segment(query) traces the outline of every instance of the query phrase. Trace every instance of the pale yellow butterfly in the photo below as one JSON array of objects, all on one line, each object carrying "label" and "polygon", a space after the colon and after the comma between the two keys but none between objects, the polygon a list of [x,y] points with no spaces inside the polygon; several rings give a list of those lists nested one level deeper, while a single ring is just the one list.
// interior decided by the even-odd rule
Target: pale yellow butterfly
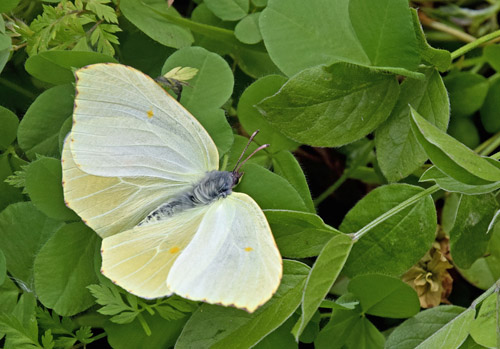
[{"label": "pale yellow butterfly", "polygon": [[264,213],[250,196],[231,191],[241,175],[236,172],[217,171],[219,160],[217,148],[207,132],[195,118],[148,76],[130,67],[117,64],[96,64],[76,70],[76,94],[72,129],[65,142],[62,155],[64,196],[67,203],[84,221],[102,237],[102,273],[114,282],[131,293],[144,298],[156,298],[176,294],[189,299],[236,307],[252,312],[271,298],[278,287],[282,276],[282,260]]}]

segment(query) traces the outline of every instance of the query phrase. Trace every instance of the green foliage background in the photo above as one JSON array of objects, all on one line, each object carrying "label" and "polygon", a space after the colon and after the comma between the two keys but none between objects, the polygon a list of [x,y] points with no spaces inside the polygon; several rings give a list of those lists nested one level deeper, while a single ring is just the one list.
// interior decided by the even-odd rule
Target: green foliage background
[{"label": "green foliage background", "polygon": [[[0,273],[0,345],[9,348],[64,348],[106,345],[116,348],[276,348],[296,348],[311,343],[318,348],[456,348],[499,347],[500,234],[498,192],[500,188],[500,88],[499,1],[365,0],[217,0],[175,1],[171,7],[163,0],[2,0],[0,7]],[[179,101],[200,121],[213,138],[227,167],[233,167],[251,132],[261,129],[250,149],[267,142],[272,145],[245,165],[244,181],[235,189],[250,194],[265,212],[284,260],[284,277],[275,296],[254,313],[186,300],[176,296],[148,301],[129,294],[100,275],[100,239],[63,201],[60,158],[63,140],[71,128],[75,69],[99,62],[120,62],[157,77],[178,66],[198,68],[198,73],[184,88]],[[419,306],[430,291],[449,303],[425,310]],[[442,251],[441,267],[432,266],[426,258],[437,249]],[[362,192],[342,188],[353,188],[353,182]]]}]

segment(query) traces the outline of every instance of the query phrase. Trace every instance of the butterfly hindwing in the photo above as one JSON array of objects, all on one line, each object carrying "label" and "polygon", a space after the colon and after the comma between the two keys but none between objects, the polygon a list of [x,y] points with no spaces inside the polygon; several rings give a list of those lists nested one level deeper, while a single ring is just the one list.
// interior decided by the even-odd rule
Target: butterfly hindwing
[{"label": "butterfly hindwing", "polygon": [[234,306],[245,309],[251,312],[269,299],[279,286],[282,273],[282,262],[281,257],[264,214],[255,201],[245,194],[241,193],[233,193],[227,197],[214,202],[205,213],[199,227],[191,242],[176,260],[169,273],[167,280],[168,287],[175,293],[189,299],[205,301],[211,303]]}]

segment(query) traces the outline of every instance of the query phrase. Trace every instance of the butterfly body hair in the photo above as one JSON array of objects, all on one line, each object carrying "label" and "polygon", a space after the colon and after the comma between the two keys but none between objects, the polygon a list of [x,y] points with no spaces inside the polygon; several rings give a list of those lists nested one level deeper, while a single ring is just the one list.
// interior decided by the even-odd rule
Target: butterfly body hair
[{"label": "butterfly body hair", "polygon": [[156,222],[188,209],[203,205],[207,205],[216,200],[227,197],[232,192],[232,188],[236,185],[240,177],[239,173],[224,171],[218,171],[214,170],[206,173],[204,178],[189,190],[161,205],[150,213],[144,220],[139,223],[139,226],[151,222]]}]

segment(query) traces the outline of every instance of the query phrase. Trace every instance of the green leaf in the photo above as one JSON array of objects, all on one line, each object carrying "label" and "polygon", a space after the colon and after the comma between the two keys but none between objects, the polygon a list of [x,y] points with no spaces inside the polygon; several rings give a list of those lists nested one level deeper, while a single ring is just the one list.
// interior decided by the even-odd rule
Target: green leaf
[{"label": "green leaf", "polygon": [[73,211],[66,207],[63,196],[61,161],[56,159],[43,157],[31,163],[26,167],[26,180],[25,188],[36,208],[51,218],[59,220],[79,220],[79,218]]},{"label": "green leaf", "polygon": [[259,134],[255,137],[255,141],[259,144],[270,144],[269,151],[274,152],[282,150],[294,150],[300,145],[282,134],[266,120],[258,110],[255,105],[263,99],[267,97],[271,96],[277,92],[287,80],[285,77],[278,75],[268,75],[256,81],[246,88],[239,100],[237,110],[239,120],[245,130],[248,134],[252,134],[256,130],[260,130]]},{"label": "green leaf", "polygon": [[215,305],[203,304],[190,318],[176,344],[176,348],[182,349],[187,348],[250,348],[286,321],[294,312],[300,303],[305,280],[310,268],[298,261],[284,260],[283,265],[283,277],[279,288],[273,298],[252,314],[233,308],[227,308]]},{"label": "green leaf", "polygon": [[110,62],[119,63],[112,57],[101,53],[89,51],[62,51],[54,50],[52,51],[46,51],[30,57],[26,60],[25,68],[28,73],[34,77],[42,81],[57,85],[74,82],[74,78],[73,69],[83,67],[87,65],[98,63]]},{"label": "green leaf", "polygon": [[292,334],[290,333],[294,324],[296,321],[296,317],[297,316],[293,315],[279,327],[261,340],[258,344],[252,348],[259,349],[272,349],[279,348],[294,349],[298,349],[298,344],[295,340]]},{"label": "green leaf", "polygon": [[418,313],[420,309],[420,304],[417,294],[410,286],[399,279],[381,274],[367,274],[357,276],[350,281],[348,285],[349,292],[353,293],[359,301],[363,312],[367,314],[381,317],[396,318],[408,318]]},{"label": "green leaf", "polygon": [[305,258],[319,255],[324,245],[335,235],[341,232],[325,224],[319,216],[315,214],[304,212],[284,210],[265,210],[264,212],[271,227],[275,239],[280,251],[283,256],[291,258]]},{"label": "green leaf", "polygon": [[228,21],[235,21],[240,19],[246,16],[249,10],[249,0],[205,0],[204,2],[209,9],[218,17],[223,20]]},{"label": "green leaf", "polygon": [[477,128],[474,122],[471,118],[452,118],[449,123],[447,133],[454,138],[468,147],[472,149],[477,147],[480,143],[480,136]]},{"label": "green leaf", "polygon": [[62,222],[53,220],[47,217],[37,210],[31,202],[21,202],[12,204],[0,213],[0,244],[7,260],[7,269],[12,276],[25,282],[31,288],[33,269],[33,265],[36,255],[42,246],[54,232],[62,226]]},{"label": "green leaf", "polygon": [[41,307],[36,307],[36,315],[38,323],[41,328],[49,328],[53,334],[61,334],[72,335],[72,333],[77,327],[75,323],[68,317],[61,317],[54,312],[50,313],[48,309]]},{"label": "green leaf", "polygon": [[233,142],[233,134],[224,114],[220,108],[230,97],[233,91],[234,79],[233,75],[229,66],[223,58],[200,47],[191,47],[178,50],[167,59],[162,69],[162,75],[176,67],[190,67],[199,69],[195,77],[189,81],[189,85],[182,89],[181,102],[200,122],[209,132],[216,143],[221,154],[226,153],[230,148]]},{"label": "green leaf", "polygon": [[54,338],[53,338],[51,330],[50,329],[46,331],[45,332],[41,338],[42,345],[44,349],[53,349],[55,345]]},{"label": "green leaf", "polygon": [[6,259],[4,254],[2,250],[0,248],[0,287],[5,281],[5,279],[7,275]]},{"label": "green leaf", "polygon": [[342,310],[334,309],[329,322],[319,333],[314,343],[317,349],[341,348],[343,347],[361,349],[375,349],[384,347],[385,338],[371,322],[364,316],[360,313],[359,309],[351,310]]},{"label": "green leaf", "polygon": [[94,263],[94,254],[100,242],[96,234],[90,228],[79,222],[65,225],[60,229],[47,241],[38,254],[35,260],[34,268],[35,286],[40,300],[43,305],[56,311],[59,315],[72,316],[85,310],[94,304],[94,299],[85,287],[97,282]]},{"label": "green leaf", "polygon": [[[7,314],[11,314],[13,311],[18,301],[20,290],[14,282],[10,278],[6,278],[2,285],[0,285],[0,314],[4,313]],[[0,338],[2,335],[1,330],[0,332]]]},{"label": "green leaf", "polygon": [[417,10],[413,8],[410,8],[415,34],[416,32],[417,43],[422,60],[434,66],[441,72],[447,71],[451,63],[451,55],[449,51],[441,49],[437,49],[430,46],[427,41],[422,27],[419,20]]},{"label": "green leaf", "polygon": [[0,33],[0,72],[2,72],[6,64],[10,57],[11,45],[11,37],[1,32]]},{"label": "green leaf", "polygon": [[250,14],[245,17],[240,21],[238,23],[235,28],[234,32],[237,39],[244,43],[249,44],[256,44],[262,40],[262,36],[260,32],[259,26],[259,22],[260,12],[256,12],[251,14]]},{"label": "green leaf", "polygon": [[4,150],[16,139],[16,135],[19,122],[18,117],[12,112],[8,109],[0,106],[0,124],[3,126],[0,129],[0,150]]},{"label": "green leaf", "polygon": [[0,313],[0,333],[5,333],[7,337],[5,341],[5,348],[26,348],[41,347],[38,343],[38,328],[35,313],[36,300],[34,294],[30,292],[22,294],[11,314],[4,314]]},{"label": "green leaf", "polygon": [[291,152],[286,151],[282,151],[272,155],[273,171],[277,174],[288,180],[288,181],[300,195],[310,213],[316,213],[316,212],[307,183],[306,178],[298,162]]},{"label": "green leaf", "polygon": [[478,259],[474,262],[470,268],[466,269],[459,269],[460,273],[468,282],[477,287],[483,289],[487,289],[497,281],[500,277],[500,224],[496,224],[493,229],[485,256]]},{"label": "green leaf", "polygon": [[302,198],[292,185],[284,178],[258,165],[246,163],[243,167],[244,175],[240,183],[235,189],[239,192],[244,192],[252,197],[262,209],[280,209],[298,211],[308,211]]},{"label": "green leaf", "polygon": [[383,67],[387,70],[398,71],[402,74],[408,74],[408,70],[415,70],[419,61],[416,38],[411,21],[408,3],[404,0],[391,1],[385,0],[374,2],[369,0],[341,1],[319,0],[314,2],[298,0],[281,1],[277,0],[270,0],[260,19],[260,28],[266,46],[273,61],[286,75],[291,76],[306,68],[322,64],[329,64],[340,61],[344,61],[360,65]]},{"label": "green leaf", "polygon": [[389,117],[376,131],[375,143],[378,163],[385,177],[392,183],[408,176],[421,166],[427,159],[427,155],[411,131],[410,105],[414,108],[429,121],[443,131],[447,128],[449,117],[449,107],[448,96],[442,80],[438,72],[434,69],[426,69],[425,74],[425,79],[419,80],[408,78],[401,84],[401,91],[397,102]]},{"label": "green leaf", "polygon": [[470,329],[470,334],[474,340],[474,341],[483,346],[493,348],[498,346],[497,340],[498,332],[497,323],[496,323],[499,310],[498,297],[498,291],[485,299],[482,304],[478,314],[476,318],[473,322]]},{"label": "green leaf", "polygon": [[19,0],[3,0],[0,4],[0,13],[7,13],[14,9],[18,4],[21,1]]},{"label": "green leaf", "polygon": [[456,72],[445,77],[444,81],[450,97],[451,110],[453,117],[464,117],[472,115],[475,112],[480,109],[485,99],[489,87],[487,79],[481,75],[469,72]]},{"label": "green leaf", "polygon": [[500,70],[500,45],[496,44],[497,45],[489,45],[483,48],[483,55],[487,62],[492,66],[495,71],[499,72]]},{"label": "green leaf", "polygon": [[117,287],[111,284],[108,286],[104,285],[91,285],[87,286],[87,287],[94,298],[96,298],[96,303],[104,306],[97,311],[104,315],[116,315],[124,311],[137,310],[126,304],[123,299]]},{"label": "green leaf", "polygon": [[[481,120],[484,127],[488,132],[493,133],[500,131],[500,118],[498,118],[498,111],[500,108],[500,101],[498,97],[500,93],[500,79],[493,79],[490,83],[487,95],[483,104],[480,110]],[[499,63],[500,65],[500,58]]]},{"label": "green leaf", "polygon": [[302,313],[300,319],[293,328],[292,333],[297,341],[316,311],[336,280],[345,263],[353,245],[353,241],[351,237],[343,234],[338,234],[333,237],[324,247],[315,262],[308,276],[302,298]]},{"label": "green leaf", "polygon": [[426,152],[428,156],[435,166],[444,173],[465,184],[476,185],[490,184],[489,182],[500,181],[500,166],[497,161],[479,156],[461,143],[437,128],[421,116],[418,112],[411,108],[412,122],[412,129],[413,133]]},{"label": "green leaf", "polygon": [[343,145],[359,139],[371,132],[388,117],[396,102],[399,91],[399,86],[394,76],[381,73],[362,67],[344,63],[337,63],[330,66],[320,66],[307,69],[290,78],[274,96],[266,98],[258,104],[258,108],[268,121],[276,127],[286,136],[298,142],[314,146],[326,146],[330,147]]},{"label": "green leaf", "polygon": [[177,25],[170,22],[160,15],[153,11],[150,7],[176,17],[181,17],[173,6],[168,7],[165,1],[161,0],[120,0],[120,9],[125,17],[143,32],[154,40],[168,47],[179,48],[190,46],[193,41],[192,35],[188,29]]},{"label": "green leaf", "polygon": [[472,308],[466,309],[456,306],[439,306],[437,307],[425,310],[404,322],[393,331],[388,337],[385,348],[409,349],[417,348],[422,349],[427,348],[431,349],[436,348],[458,348],[462,342],[466,339],[476,311]]},{"label": "green leaf", "polygon": [[499,205],[493,194],[474,195],[473,196],[465,195],[460,195],[456,214],[453,227],[449,232],[450,240],[450,250],[454,264],[462,268],[468,268],[479,258],[486,252],[487,246],[492,234],[487,234],[490,223],[494,217]]},{"label": "green leaf", "polygon": [[434,181],[440,188],[449,192],[455,192],[462,193],[468,195],[472,195],[483,194],[487,193],[492,192],[500,188],[500,181],[482,185],[470,185],[460,182],[449,176],[440,171],[436,166],[432,166],[423,173],[419,180],[419,181],[423,182]]},{"label": "green leaf", "polygon": [[13,174],[10,162],[12,155],[8,153],[0,154],[0,193],[2,193],[0,196],[0,211],[7,207],[9,204],[24,200],[20,189],[4,181],[8,178]]},{"label": "green leaf", "polygon": [[137,319],[131,323],[125,324],[118,324],[110,322],[106,322],[104,327],[110,347],[117,349],[132,349],[155,348],[170,348],[174,346],[175,342],[182,330],[188,318],[187,317],[177,320],[171,321],[167,321],[157,314],[152,316],[144,311],[144,320],[151,329],[151,336],[146,335],[141,324]]},{"label": "green leaf", "polygon": [[[381,273],[393,276],[399,276],[410,268],[428,251],[435,239],[436,225],[437,218],[433,200],[430,195],[411,206],[397,213],[375,227],[361,238],[354,246],[344,268],[344,272],[351,277],[362,274],[373,273]],[[422,192],[422,188],[405,184],[392,184],[379,187],[369,193],[348,212],[341,224],[339,230],[345,233],[354,233],[387,211],[413,196]]]},{"label": "green leaf", "polygon": [[24,151],[29,160],[35,159],[37,154],[56,157],[60,157],[58,141],[58,136],[61,126],[68,117],[72,115],[74,102],[74,87],[70,84],[65,84],[54,87],[44,92],[31,104],[19,125],[18,132],[18,141],[19,145]]}]

